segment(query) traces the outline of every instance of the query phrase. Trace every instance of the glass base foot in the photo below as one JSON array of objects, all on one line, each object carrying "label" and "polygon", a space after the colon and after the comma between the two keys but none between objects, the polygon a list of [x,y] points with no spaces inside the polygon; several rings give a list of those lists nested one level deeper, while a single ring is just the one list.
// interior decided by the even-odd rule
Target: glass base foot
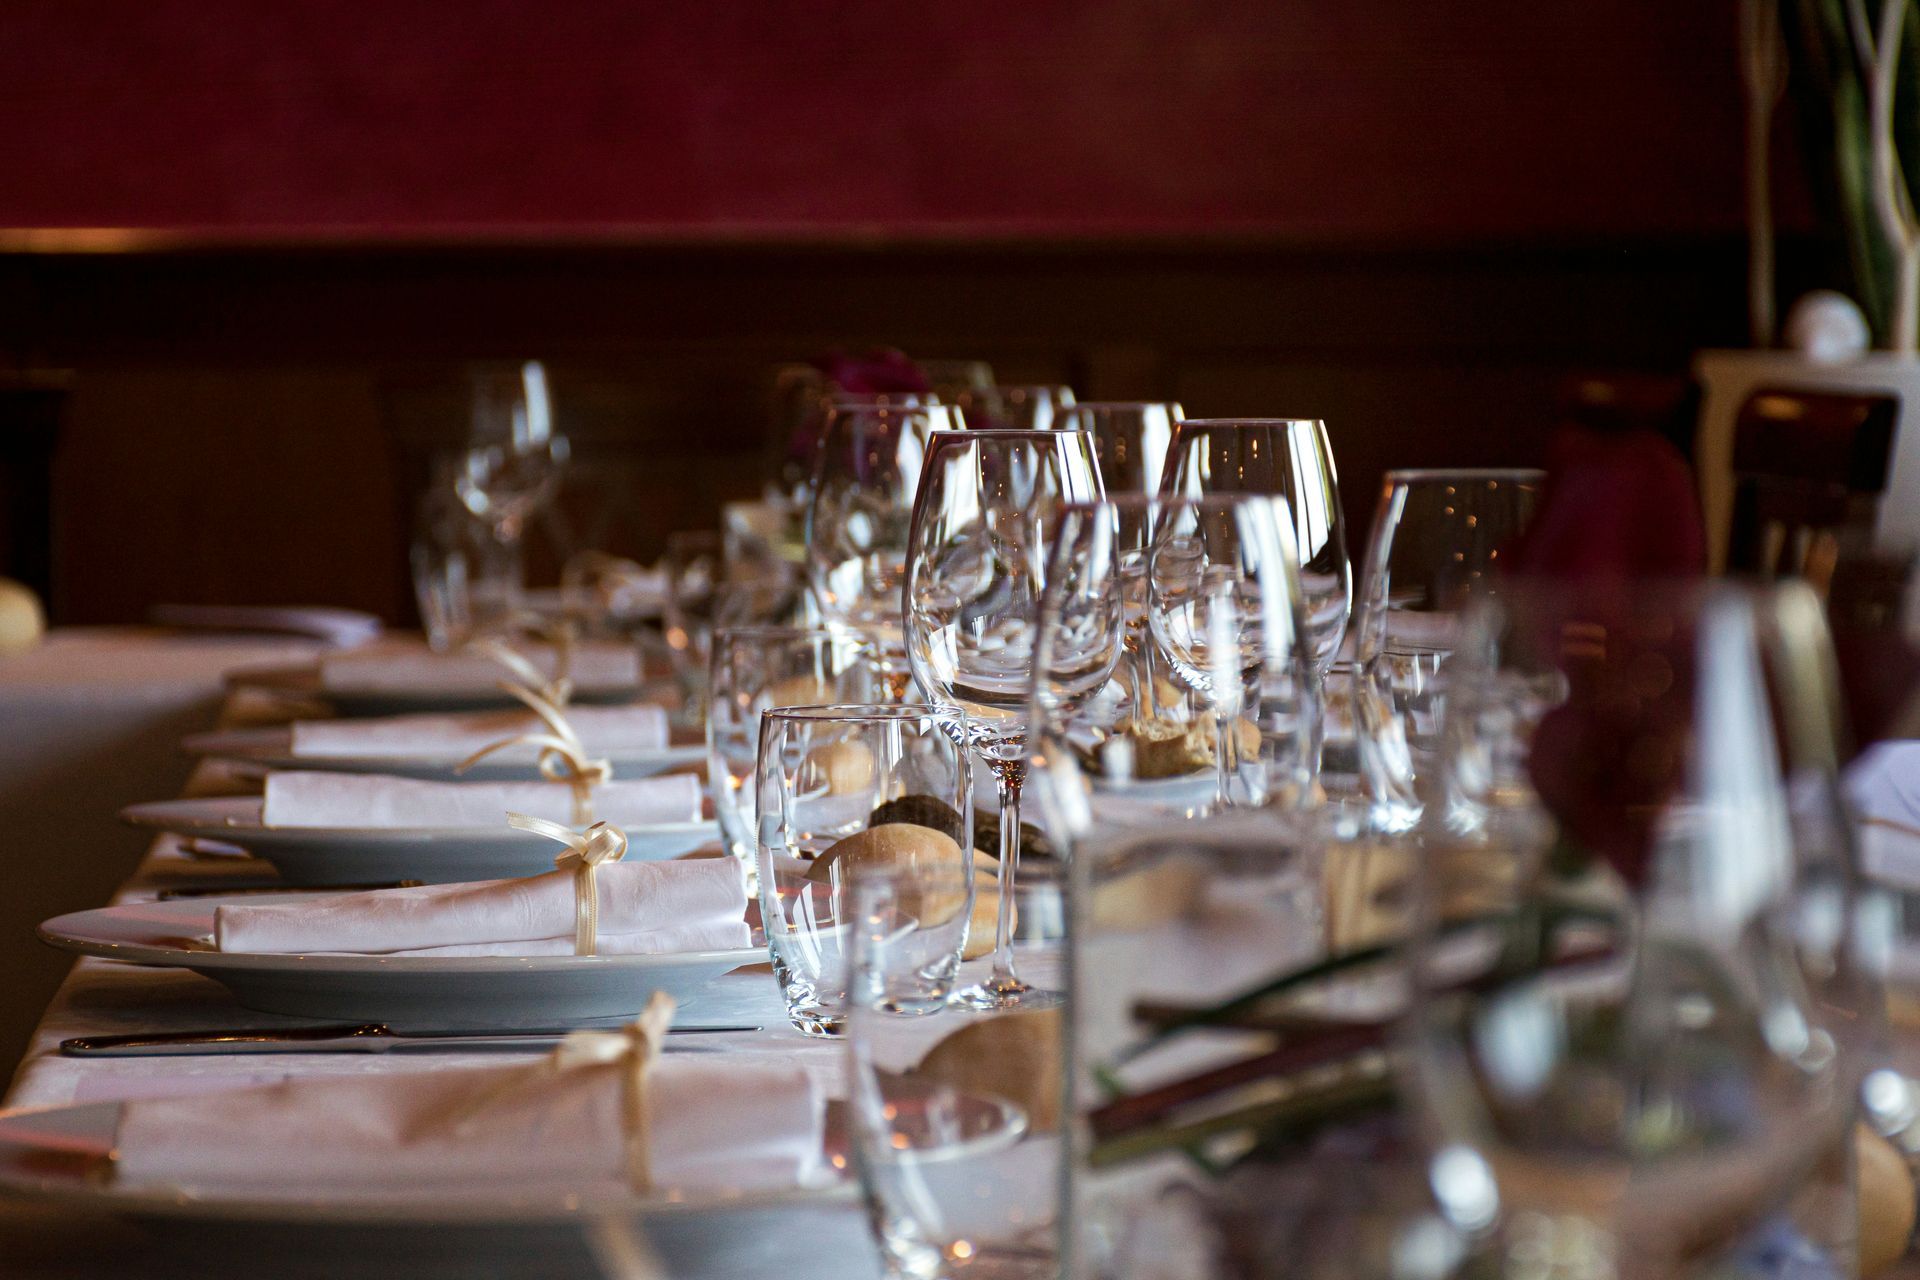
[{"label": "glass base foot", "polygon": [[995,977],[955,992],[949,999],[950,1005],[974,1010],[993,1011],[1015,1009],[1040,1009],[1058,1006],[1065,1001],[1065,992],[1035,987],[1017,978]]}]

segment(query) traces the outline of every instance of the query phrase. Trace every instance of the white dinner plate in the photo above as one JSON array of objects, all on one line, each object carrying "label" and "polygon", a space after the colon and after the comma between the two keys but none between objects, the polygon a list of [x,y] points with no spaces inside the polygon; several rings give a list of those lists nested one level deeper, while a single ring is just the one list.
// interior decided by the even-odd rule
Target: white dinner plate
[{"label": "white dinner plate", "polygon": [[434,957],[310,953],[290,954],[229,953],[210,950],[195,940],[212,933],[217,898],[126,904],[62,915],[40,925],[40,939],[63,950],[136,964],[186,968],[221,983],[247,1008],[331,1021],[388,1023],[398,1029],[424,1030],[545,1027],[631,1018],[641,1012],[653,991],[667,992],[684,1008],[698,1009],[701,990],[725,972],[767,959],[764,947],[647,955]]},{"label": "white dinner plate", "polygon": [[[342,717],[363,717],[432,712],[452,712],[520,707],[519,702],[495,684],[452,689],[330,689],[323,687],[317,667],[306,665],[243,668],[230,672],[225,679],[230,688],[250,688],[328,705]],[[645,689],[643,684],[575,686],[572,700],[588,704],[615,704],[642,699]]]},{"label": "white dinner plate", "polygon": [[[267,826],[262,820],[263,798],[252,796],[184,799],[135,804],[122,811],[121,818],[130,824],[235,845],[273,864],[287,883],[316,886],[418,880],[428,884],[521,877],[551,871],[560,846],[547,837],[506,826],[471,828],[340,828]],[[628,858],[658,861],[681,856],[715,840],[719,832],[714,820],[643,825],[624,828],[629,841]]]},{"label": "white dinner plate", "polygon": [[[688,1264],[707,1264],[725,1255],[729,1236],[739,1236],[739,1214],[853,1202],[856,1186],[842,1171],[822,1185],[790,1189],[669,1191],[643,1196],[610,1182],[586,1187],[528,1185],[504,1175],[498,1186],[479,1189],[418,1181],[403,1188],[335,1186],[280,1189],[247,1184],[199,1184],[181,1188],[120,1186],[109,1176],[123,1103],[93,1103],[0,1112],[0,1195],[135,1218],[211,1227],[237,1227],[462,1229],[567,1227],[614,1215],[646,1221],[649,1242],[687,1253]],[[948,1110],[929,1120],[951,1135],[951,1156],[972,1156],[1007,1147],[1024,1133],[1024,1118],[1015,1107],[985,1095],[961,1095],[959,1115]],[[827,1104],[823,1145],[826,1166],[840,1172],[850,1166],[847,1105],[836,1100]],[[863,1228],[847,1244],[866,1246]],[[698,1232],[698,1239],[683,1238],[689,1228]]]},{"label": "white dinner plate", "polygon": [[[456,772],[464,757],[456,755],[424,756],[369,755],[363,756],[294,755],[291,728],[271,727],[210,732],[187,736],[181,745],[188,754],[234,761],[264,769],[372,773],[441,781],[519,781],[540,779],[532,749],[522,749],[518,755],[506,750],[476,762],[464,772]],[[621,779],[646,777],[678,767],[704,762],[706,754],[703,742],[648,750],[606,754],[614,776]]]}]

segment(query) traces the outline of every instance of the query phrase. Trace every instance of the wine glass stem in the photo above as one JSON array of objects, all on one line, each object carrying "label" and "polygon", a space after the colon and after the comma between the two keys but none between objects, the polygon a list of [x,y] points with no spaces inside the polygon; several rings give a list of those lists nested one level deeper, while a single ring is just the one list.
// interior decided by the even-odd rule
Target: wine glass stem
[{"label": "wine glass stem", "polygon": [[1025,761],[994,761],[992,768],[997,780],[1000,805],[1000,845],[997,875],[998,901],[994,966],[991,984],[996,990],[1018,986],[1013,953],[1013,936],[1014,891],[1022,842],[1020,800],[1026,769]]},{"label": "wine glass stem", "polygon": [[1224,708],[1216,711],[1216,751],[1217,803],[1223,809],[1231,804],[1231,783],[1235,770],[1235,749],[1237,745],[1237,717],[1230,715]]}]

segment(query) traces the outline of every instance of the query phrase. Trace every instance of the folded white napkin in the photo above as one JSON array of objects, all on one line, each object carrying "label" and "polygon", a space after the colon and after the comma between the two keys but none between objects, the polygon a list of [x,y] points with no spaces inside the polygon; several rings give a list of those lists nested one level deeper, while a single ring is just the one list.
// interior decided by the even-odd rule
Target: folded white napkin
[{"label": "folded white napkin", "polygon": [[[474,693],[492,690],[501,680],[511,678],[501,665],[485,655],[462,652],[437,653],[418,641],[378,644],[321,658],[319,666],[322,689],[339,692],[411,692]],[[588,691],[629,688],[640,682],[640,657],[636,646],[610,642],[581,642],[573,647],[570,672],[575,688]],[[512,646],[550,679],[554,673],[557,651],[550,645],[519,641]]]},{"label": "folded white napkin", "polygon": [[341,647],[363,644],[380,635],[383,628],[378,616],[356,610],[324,606],[224,606],[163,604],[154,606],[149,614],[157,625],[188,629],[270,634],[287,634],[313,638]]},{"label": "folded white napkin", "polygon": [[[297,721],[292,727],[292,754],[307,757],[423,757],[461,759],[498,741],[525,734],[542,734],[550,731],[534,713],[521,711],[490,711],[444,715],[413,715],[337,721]],[[626,706],[569,706],[565,716],[583,741],[589,756],[656,750],[668,745],[668,721],[664,709],[653,705],[641,704]],[[501,750],[491,759],[533,761],[538,748],[523,745]]]},{"label": "folded white napkin", "polygon": [[[126,1103],[116,1140],[115,1180],[130,1186],[393,1189],[565,1186],[581,1189],[625,1185],[628,1166],[622,1115],[625,1063],[582,1065],[558,1072],[536,1085],[513,1087],[514,1075],[542,1065],[521,1061],[511,1065],[361,1076],[292,1079],[270,1087]],[[649,1168],[658,1192],[772,1190],[823,1181],[824,1099],[803,1068],[676,1058],[669,1053],[648,1073]],[[464,1125],[444,1122],[484,1098]]]},{"label": "folded white napkin", "polygon": [[[357,892],[286,902],[239,902],[220,905],[215,912],[214,944],[219,950],[254,954],[316,952],[447,955],[516,955],[573,954],[576,911],[574,872],[558,870],[526,878]],[[745,880],[732,858],[698,858],[672,861],[607,863],[596,870],[599,888],[598,948],[606,953],[648,953],[747,947]]]},{"label": "folded white napkin", "polygon": [[[509,811],[564,823],[573,822],[573,791],[566,784],[543,781],[443,783],[377,775],[289,771],[267,775],[262,820],[266,826],[333,828],[504,828]],[[701,783],[693,774],[672,774],[633,780],[616,780],[593,788],[595,817],[625,827],[697,821],[701,815]]]}]

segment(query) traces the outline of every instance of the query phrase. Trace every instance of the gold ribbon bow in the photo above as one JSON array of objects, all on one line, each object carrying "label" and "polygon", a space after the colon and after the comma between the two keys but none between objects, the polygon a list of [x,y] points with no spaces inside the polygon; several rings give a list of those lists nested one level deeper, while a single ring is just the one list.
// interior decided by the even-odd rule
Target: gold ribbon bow
[{"label": "gold ribbon bow", "polygon": [[451,1114],[434,1117],[430,1123],[444,1124],[457,1135],[468,1133],[487,1111],[521,1090],[539,1090],[570,1070],[619,1063],[625,1070],[622,1081],[622,1119],[628,1180],[635,1193],[645,1194],[653,1189],[650,1155],[650,1112],[646,1079],[659,1058],[677,1006],[671,995],[655,991],[637,1020],[618,1030],[573,1032],[541,1061],[510,1075],[499,1084],[458,1106]]},{"label": "gold ribbon bow", "polygon": [[511,692],[514,683],[533,691],[557,708],[564,708],[570,701],[573,690],[571,675],[576,635],[574,625],[566,619],[551,625],[531,614],[514,618],[514,625],[536,639],[552,645],[555,655],[554,673],[551,680],[528,658],[501,639],[491,637],[469,641],[465,647],[468,652],[491,659],[505,669],[514,679],[499,686]]},{"label": "gold ribbon bow", "polygon": [[544,692],[524,685],[503,682],[500,687],[532,710],[544,724],[547,731],[515,735],[484,746],[455,766],[457,775],[489,755],[518,744],[538,747],[537,767],[542,779],[569,784],[573,794],[573,820],[578,826],[594,822],[593,788],[613,779],[612,763],[605,759],[589,759],[584,744],[558,704]]},{"label": "gold ribbon bow", "polygon": [[628,840],[622,829],[607,822],[596,822],[582,832],[545,819],[520,813],[508,813],[507,819],[510,826],[566,844],[567,849],[556,857],[556,867],[563,870],[571,868],[574,874],[576,912],[575,954],[585,956],[596,955],[599,915],[598,866],[620,861],[628,850]]}]

